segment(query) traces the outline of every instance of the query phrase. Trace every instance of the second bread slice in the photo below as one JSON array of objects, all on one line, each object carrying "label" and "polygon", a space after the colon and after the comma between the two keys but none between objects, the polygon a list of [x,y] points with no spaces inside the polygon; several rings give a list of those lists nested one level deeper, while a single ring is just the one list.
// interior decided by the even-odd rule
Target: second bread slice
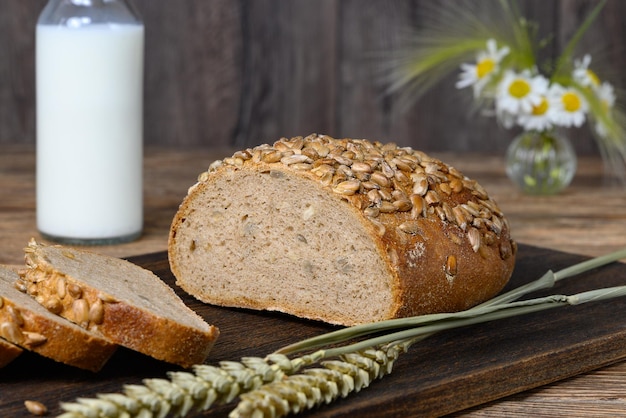
[{"label": "second bread slice", "polygon": [[15,284],[19,277],[15,272],[0,266],[0,336],[14,344],[59,362],[95,372],[100,370],[118,347],[107,340],[47,311],[30,297],[15,288]]},{"label": "second bread slice", "polygon": [[25,249],[27,269],[22,273],[22,279],[29,294],[49,310],[87,329],[98,332],[115,343],[164,361],[186,367],[204,362],[219,334],[218,328],[208,324],[182,301],[169,286],[151,272],[125,260],[61,246],[43,245],[31,240]]}]

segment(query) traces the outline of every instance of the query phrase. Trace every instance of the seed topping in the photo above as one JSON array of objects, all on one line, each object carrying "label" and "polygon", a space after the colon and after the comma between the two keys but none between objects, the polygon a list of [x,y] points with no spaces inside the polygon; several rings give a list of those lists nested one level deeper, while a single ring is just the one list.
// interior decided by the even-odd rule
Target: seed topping
[{"label": "seed topping", "polygon": [[37,401],[29,400],[25,400],[24,404],[26,408],[32,415],[39,416],[43,416],[47,414],[48,410],[46,406],[42,403]]},{"label": "seed topping", "polygon": [[66,282],[64,277],[59,277],[57,280],[56,284],[56,288],[57,294],[59,299],[63,299],[66,295]]},{"label": "seed topping", "polygon": [[60,314],[63,308],[63,306],[61,300],[56,296],[50,296],[50,298],[42,301],[42,304],[46,309],[52,313],[56,314]]},{"label": "seed topping", "polygon": [[449,282],[452,283],[457,274],[457,258],[453,255],[449,255],[446,260],[445,271],[446,277]]},{"label": "seed topping", "polygon": [[73,323],[74,322],[83,328],[87,328],[89,324],[89,313],[90,309],[88,301],[84,299],[76,299],[72,304]]},{"label": "seed topping", "polygon": [[82,294],[82,288],[78,285],[74,283],[71,283],[71,284],[67,286],[67,291],[72,298],[77,299],[81,298]]},{"label": "seed topping", "polygon": [[[225,169],[237,170],[249,161],[253,164],[265,164],[264,172],[275,173],[288,167],[292,172],[297,172],[314,179],[361,210],[367,219],[386,225],[385,214],[402,214],[401,222],[418,220],[422,218],[436,219],[447,224],[454,225],[464,232],[474,252],[478,252],[482,246],[498,245],[503,230],[508,229],[508,225],[496,203],[488,195],[482,186],[475,181],[466,177],[456,169],[420,151],[390,143],[385,144],[361,139],[335,139],[325,135],[313,134],[305,137],[281,138],[272,145],[266,144],[238,152],[231,157],[213,162],[207,171],[199,176],[199,182],[205,182],[213,171]],[[510,256],[505,249],[500,249],[503,258]]]},{"label": "seed topping", "polygon": [[420,232],[420,223],[415,221],[407,221],[402,223],[397,227],[403,232],[409,234],[416,234]]},{"label": "seed topping", "polygon": [[13,323],[20,327],[24,325],[24,320],[22,315],[19,309],[11,305],[8,305],[6,309]]},{"label": "seed topping", "polygon": [[8,321],[0,324],[0,336],[1,336],[9,341],[17,344],[21,344],[24,340],[24,336],[20,329],[19,325],[13,322]]},{"label": "seed topping", "polygon": [[98,325],[102,324],[104,319],[104,305],[100,299],[96,299],[89,309],[88,320],[92,323]]},{"label": "seed topping", "polygon": [[467,234],[468,238],[474,252],[478,252],[481,246],[481,235],[479,231],[479,230],[474,227],[473,227],[471,228],[470,228]]},{"label": "seed topping", "polygon": [[43,344],[48,340],[45,336],[35,332],[25,332],[27,331],[23,332],[25,339],[24,344],[25,344],[31,347],[35,347],[39,346]]}]

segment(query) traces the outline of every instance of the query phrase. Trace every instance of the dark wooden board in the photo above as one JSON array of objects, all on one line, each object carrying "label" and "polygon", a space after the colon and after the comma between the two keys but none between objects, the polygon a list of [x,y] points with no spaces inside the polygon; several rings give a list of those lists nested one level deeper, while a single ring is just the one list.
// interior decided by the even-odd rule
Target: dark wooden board
[{"label": "dark wooden board", "polygon": [[[612,301],[558,309],[440,333],[415,345],[397,361],[393,373],[359,393],[307,413],[303,416],[352,416],[369,417],[392,416],[440,416],[588,371],[626,358],[626,297]],[[92,397],[101,392],[119,392],[123,384],[140,382],[143,377],[162,377],[174,367],[121,348],[100,373],[95,374],[74,369],[27,352],[0,372],[0,416],[29,417],[23,405],[25,399],[39,400],[49,407],[53,415],[59,413],[58,402],[72,401],[79,397]],[[262,356],[288,343],[334,329],[327,325],[279,314],[214,307],[196,301],[174,286],[184,300],[210,322],[219,326],[222,333],[208,362],[214,364],[222,360],[236,360],[249,355]],[[557,270],[585,259],[580,256],[520,244],[516,269],[508,287],[517,286],[540,276],[548,269]],[[569,294],[597,287],[626,284],[626,269],[624,264],[616,263],[560,283],[551,291],[540,294],[562,293]],[[135,262],[152,270],[172,286],[174,281],[168,267],[165,252],[130,258]],[[233,405],[217,408],[202,416],[225,417]]]}]

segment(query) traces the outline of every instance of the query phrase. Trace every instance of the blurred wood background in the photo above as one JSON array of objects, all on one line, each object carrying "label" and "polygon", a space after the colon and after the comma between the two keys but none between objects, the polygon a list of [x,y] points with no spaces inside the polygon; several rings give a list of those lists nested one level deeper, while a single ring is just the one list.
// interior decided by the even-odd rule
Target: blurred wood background
[{"label": "blurred wood background", "polygon": [[[433,0],[133,0],[146,25],[146,63],[145,63],[145,144],[177,147],[240,147],[272,141],[282,136],[304,135],[313,132],[394,142],[428,151],[503,152],[513,134],[499,128],[493,120],[469,114],[467,104],[470,103],[468,91],[456,91],[454,74],[409,108],[400,107],[398,97],[385,94],[385,84],[380,81],[381,54],[407,46],[406,31],[419,28],[425,22],[422,8]],[[0,143],[35,143],[34,26],[45,0],[2,0],[0,3]],[[591,64],[601,77],[622,89],[626,77],[626,57],[622,46],[626,40],[626,4],[623,0],[609,0],[599,18],[581,42],[581,51],[592,53],[594,61]],[[541,35],[553,34],[553,44],[543,52],[549,57],[560,52],[578,26],[597,3],[596,0],[520,0],[520,6],[526,18],[539,22]],[[595,155],[598,151],[587,129],[579,129],[573,135],[578,153]],[[440,1],[445,7],[454,8],[460,0]],[[602,62],[600,69],[592,64]]]}]

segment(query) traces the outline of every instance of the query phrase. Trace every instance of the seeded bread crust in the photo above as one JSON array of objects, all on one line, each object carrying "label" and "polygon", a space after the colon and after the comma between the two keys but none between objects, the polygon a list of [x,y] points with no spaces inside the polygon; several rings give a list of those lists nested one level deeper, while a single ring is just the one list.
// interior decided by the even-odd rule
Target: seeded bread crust
[{"label": "seeded bread crust", "polygon": [[22,349],[14,344],[9,342],[2,338],[0,338],[0,368],[2,368],[11,362],[20,355],[23,351]]},{"label": "seeded bread crust", "polygon": [[168,246],[170,266],[179,286],[202,301],[218,305],[274,310],[306,318],[347,325],[422,314],[466,309],[492,297],[505,286],[514,269],[516,246],[510,235],[508,223],[497,205],[480,185],[446,164],[419,151],[365,140],[339,139],[314,134],[307,137],[283,138],[272,145],[263,145],[235,153],[232,157],[214,162],[189,190],[172,223]]},{"label": "seeded bread crust", "polygon": [[117,346],[107,340],[49,312],[30,297],[16,288],[15,284],[19,282],[19,277],[15,272],[0,266],[0,336],[8,341],[23,348],[62,363],[95,372],[100,370],[115,351]]},{"label": "seeded bread crust", "polygon": [[26,268],[21,275],[21,284],[32,297],[51,312],[56,314],[115,343],[161,360],[187,368],[205,361],[220,332],[217,328],[208,324],[198,315],[185,305],[169,286],[151,272],[125,260],[61,246],[40,244],[32,240],[25,249]]}]

